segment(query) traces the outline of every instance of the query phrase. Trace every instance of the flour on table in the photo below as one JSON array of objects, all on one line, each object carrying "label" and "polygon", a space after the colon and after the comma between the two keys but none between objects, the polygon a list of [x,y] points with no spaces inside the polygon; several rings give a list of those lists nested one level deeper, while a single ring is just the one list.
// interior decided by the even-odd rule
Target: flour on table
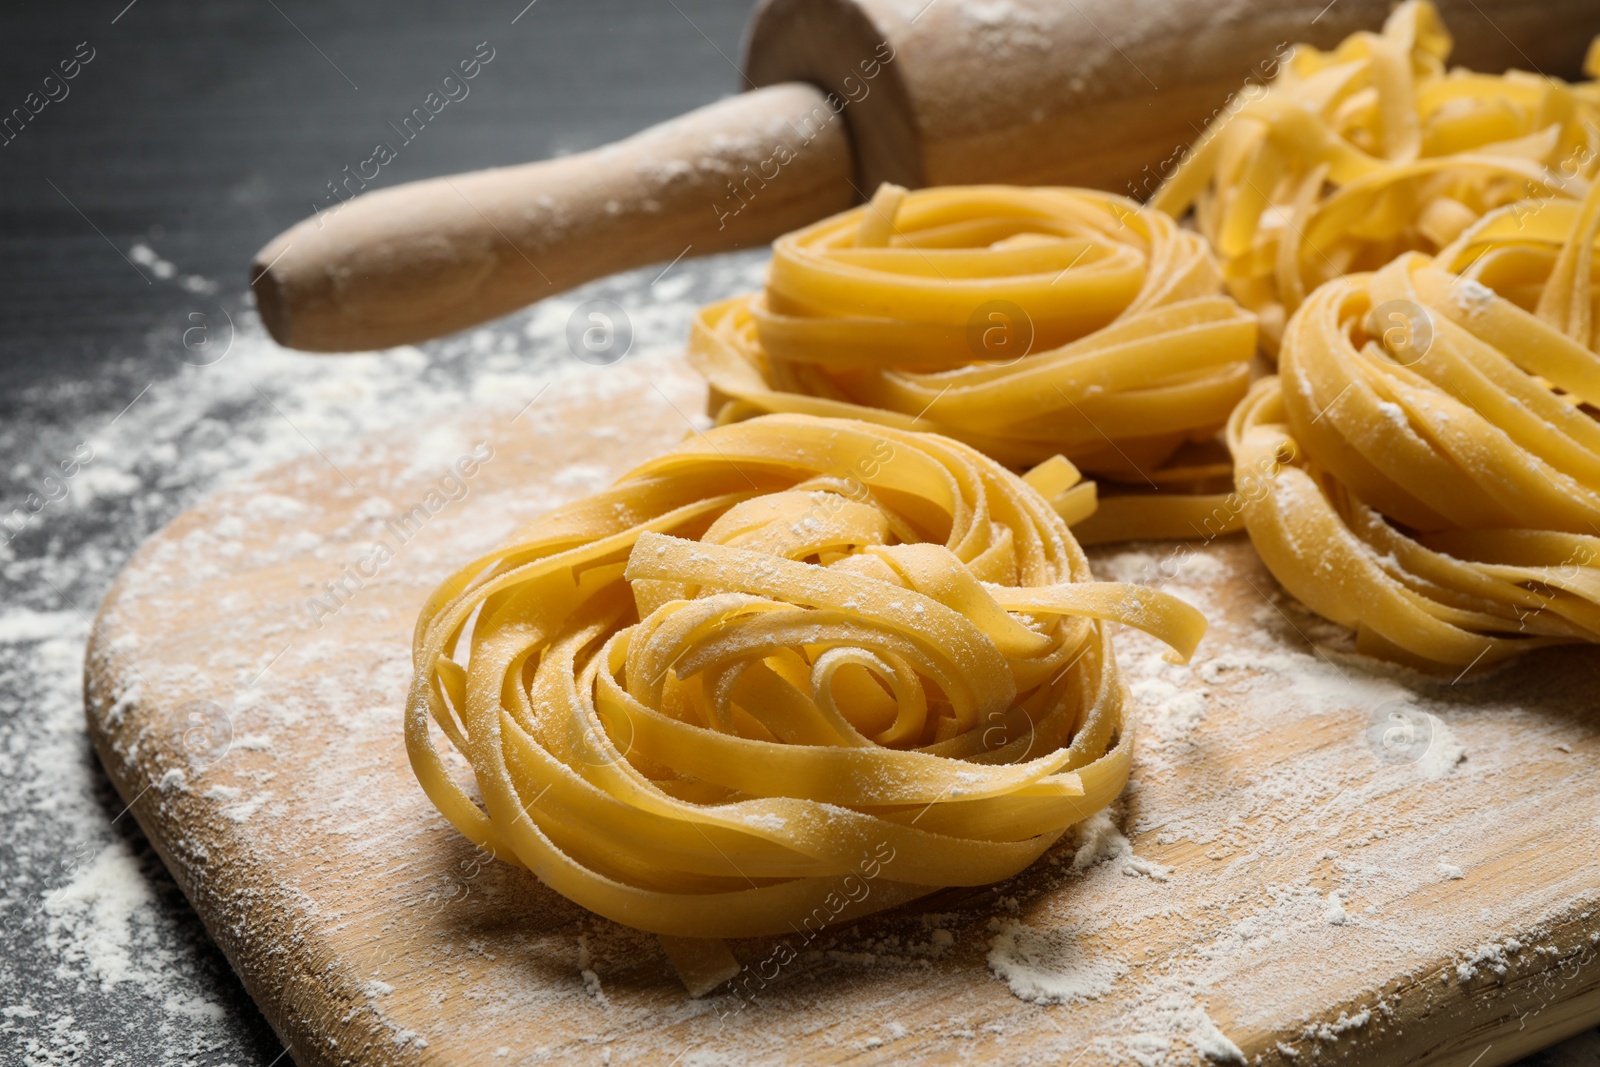
[{"label": "flour on table", "polygon": [[[196,1067],[253,1056],[240,1036],[265,1030],[216,950],[110,789],[84,735],[81,681],[85,640],[99,601],[122,566],[144,540],[213,488],[248,485],[253,476],[299,456],[337,457],[368,433],[431,422],[466,405],[518,408],[558,378],[600,396],[634,358],[659,360],[679,351],[699,305],[759,286],[766,255],[755,252],[679,263],[652,291],[660,266],[596,283],[478,330],[424,346],[336,357],[288,351],[268,340],[242,292],[224,295],[236,328],[228,354],[210,366],[183,365],[153,336],[143,376],[116,392],[116,383],[42,382],[8,395],[6,477],[0,477],[0,502],[8,511],[37,489],[35,472],[55,470],[81,441],[94,449],[59,500],[41,509],[16,536],[0,532],[0,691],[27,696],[0,716],[0,808],[18,864],[0,890],[0,918],[14,951],[0,965],[0,1040],[31,1067],[92,1062],[111,1018],[146,1035],[164,1063]],[[321,545],[297,528],[312,506],[283,492],[248,492],[236,514],[192,542],[209,566],[229,566],[229,542],[262,525],[278,527],[283,554],[324,551],[341,565],[340,547],[365,548],[371,535],[353,530],[345,545]],[[271,784],[230,777],[230,762],[165,768],[143,802],[214,804],[239,823],[270,818],[276,802]],[[566,318],[579,303],[598,296],[621,303],[633,321],[634,350],[621,366],[592,367],[574,360],[565,341]],[[259,700],[244,684],[279,650],[273,647],[241,678],[233,718],[232,748],[270,757],[275,733],[294,726],[296,709]],[[198,294],[217,289],[140,242],[129,254],[158,280]],[[404,463],[445,469],[472,442],[424,433]],[[359,716],[352,729],[396,731],[397,707],[378,717]],[[359,789],[329,803],[359,813]],[[564,475],[575,484],[592,484],[596,472],[578,469]],[[125,714],[138,705],[138,687],[129,687],[120,706]],[[423,1037],[395,1031],[395,1042],[423,1048]],[[385,650],[372,650],[369,662],[387,662]],[[402,671],[408,649],[391,650]],[[105,399],[86,409],[83,396]]]}]

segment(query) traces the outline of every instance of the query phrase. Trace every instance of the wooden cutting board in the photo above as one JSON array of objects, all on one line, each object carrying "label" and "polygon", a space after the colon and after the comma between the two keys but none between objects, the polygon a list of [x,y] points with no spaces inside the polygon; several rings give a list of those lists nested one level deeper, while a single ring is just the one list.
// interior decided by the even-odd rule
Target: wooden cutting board
[{"label": "wooden cutting board", "polygon": [[[405,760],[401,723],[415,610],[438,579],[543,510],[593,489],[681,439],[705,404],[702,386],[678,360],[577,368],[539,396],[305,457],[210,497],[143,546],[104,601],[85,671],[89,730],[112,780],[299,1064],[329,1064],[920,1062],[1180,1063],[1242,1056],[1261,1064],[1501,1065],[1600,1021],[1600,725],[1594,709],[1600,662],[1592,648],[1541,653],[1484,681],[1427,680],[1339,651],[1343,636],[1286,600],[1241,537],[1198,546],[1148,545],[1094,552],[1101,576],[1158,583],[1205,609],[1214,625],[1191,667],[1169,666],[1142,634],[1119,632],[1117,654],[1140,706],[1134,778],[1120,807],[1001,887],[950,892],[793,947],[799,958],[778,968],[774,940],[734,942],[744,992],[688,999],[655,940],[582,911],[519,870],[478,855],[427,803]],[[493,454],[467,478],[448,474],[475,446]]]}]

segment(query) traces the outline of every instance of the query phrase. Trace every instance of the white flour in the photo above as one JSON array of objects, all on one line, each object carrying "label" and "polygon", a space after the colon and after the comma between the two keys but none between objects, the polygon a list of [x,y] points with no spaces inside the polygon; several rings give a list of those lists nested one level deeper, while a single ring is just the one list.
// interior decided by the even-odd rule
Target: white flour
[{"label": "white flour", "polygon": [[1098,956],[1083,944],[1080,933],[1069,928],[1037,929],[1015,920],[1001,923],[990,944],[987,962],[997,977],[1007,982],[1013,993],[1020,998],[1040,1004],[1068,1004],[1100,997],[1111,990],[1117,978],[1127,972],[1127,965],[1112,958]]}]

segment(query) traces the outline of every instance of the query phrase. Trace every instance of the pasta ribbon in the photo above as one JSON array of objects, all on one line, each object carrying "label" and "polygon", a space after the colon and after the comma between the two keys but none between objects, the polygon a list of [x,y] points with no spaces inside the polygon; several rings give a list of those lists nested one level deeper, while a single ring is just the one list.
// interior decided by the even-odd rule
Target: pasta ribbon
[{"label": "pasta ribbon", "polygon": [[[1428,0],[1409,0],[1392,12],[1381,33],[1357,32],[1329,52],[1298,44],[1267,85],[1237,94],[1154,195],[1150,205],[1178,217],[1193,206],[1195,222],[1220,257],[1229,292],[1260,317],[1262,347],[1275,354],[1288,318],[1317,286],[1342,274],[1374,271],[1407,251],[1437,252],[1488,212],[1514,202],[1581,198],[1600,169],[1600,85],[1592,81],[1576,84],[1518,71],[1492,75],[1444,67],[1453,42]],[[1595,49],[1586,73],[1596,76]]]},{"label": "pasta ribbon", "polygon": [[689,357],[711,384],[713,415],[723,424],[763,413],[786,412],[861,419],[900,429],[932,431],[961,441],[1016,469],[1028,468],[1061,455],[1088,473],[1176,503],[1172,509],[1140,497],[1107,497],[1086,531],[1096,540],[1132,536],[1195,536],[1190,520],[1216,504],[1180,497],[1227,481],[1226,457],[1189,454],[1185,444],[1214,440],[1248,384],[1257,335],[1253,317],[1222,294],[1219,269],[1200,236],[1179,229],[1170,218],[1112,194],[1068,188],[944,187],[910,192],[886,183],[871,202],[778,239],[764,292],[709,305],[698,314],[689,341]]},{"label": "pasta ribbon", "polygon": [[[1133,736],[1104,621],[1121,622],[1154,633],[1187,659],[1206,626],[1196,609],[1154,589],[1094,582],[1083,553],[1054,509],[1036,489],[969,447],[937,436],[846,420],[780,414],[715,429],[636,469],[610,489],[542,516],[508,543],[458,570],[431,595],[418,620],[406,737],[413,768],[429,797],[463,835],[595,913],[664,936],[676,959],[696,956],[692,940],[813,931],[953,886],[990,883],[1021,871],[1071,827],[1115,799],[1127,779]],[[439,732],[470,769],[478,797],[456,777],[434,740]]]},{"label": "pasta ribbon", "polygon": [[[1600,427],[1592,413],[1600,404],[1600,292],[1594,263],[1600,192],[1597,182],[1582,201],[1554,200],[1513,205],[1486,216],[1433,258],[1410,252],[1375,273],[1357,274],[1322,285],[1291,317],[1283,339],[1279,375],[1258,381],[1229,424],[1249,536],[1278,581],[1315,612],[1355,630],[1364,651],[1426,667],[1472,668],[1547,644],[1600,641]],[[1247,486],[1245,472],[1271,466],[1267,478]]]}]

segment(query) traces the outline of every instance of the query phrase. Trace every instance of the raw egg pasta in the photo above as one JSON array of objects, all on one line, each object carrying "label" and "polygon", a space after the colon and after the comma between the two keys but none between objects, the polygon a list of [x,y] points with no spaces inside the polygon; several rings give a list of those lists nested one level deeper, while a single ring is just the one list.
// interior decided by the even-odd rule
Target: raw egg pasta
[{"label": "raw egg pasta", "polygon": [[[418,622],[406,744],[426,794],[465,836],[598,914],[670,939],[780,934],[855,918],[949,886],[990,883],[1021,871],[1072,826],[1116,798],[1128,775],[1132,735],[1104,621],[1124,622],[1156,634],[1186,659],[1204,631],[1204,618],[1183,602],[1152,589],[1093,581],[1081,550],[1044,496],[970,447],[939,437],[846,420],[780,414],[715,429],[636,469],[610,489],[541,517],[508,544],[462,568],[430,597]],[[434,738],[440,733],[470,769],[479,799],[452,772]]]},{"label": "raw egg pasta", "polygon": [[1260,380],[1230,422],[1229,436],[1241,482],[1249,471],[1276,468],[1259,493],[1243,492],[1245,523],[1259,552],[1280,583],[1313,610],[1356,631],[1363,650],[1420,665],[1466,669],[1549,643],[1600,642],[1600,430],[1593,413],[1600,404],[1600,295],[1594,261],[1600,204],[1599,183],[1579,202],[1561,200],[1515,205],[1488,215],[1433,258],[1410,252],[1376,273],[1351,275],[1318,288],[1291,318],[1283,339],[1279,375]]},{"label": "raw egg pasta", "polygon": [[[1340,275],[1376,270],[1407,251],[1436,252],[1487,212],[1516,201],[1581,198],[1600,168],[1600,84],[1576,83],[1515,71],[1497,76],[1444,67],[1453,43],[1430,2],[1411,0],[1395,10],[1380,33],[1356,32],[1330,52],[1299,44],[1279,67],[1275,78],[1252,97],[1242,90],[1152,198],[1152,206],[1181,217],[1192,205],[1196,224],[1220,257],[1229,292],[1260,317],[1263,348],[1276,353],[1287,318],[1318,285]],[[1586,73],[1596,75],[1596,50],[1592,49]]]},{"label": "raw egg pasta", "polygon": [[776,240],[765,291],[707,306],[690,332],[689,356],[712,386],[713,412],[721,424],[773,411],[856,418],[902,429],[928,430],[963,441],[1012,468],[1025,469],[1061,454],[1085,472],[1139,489],[1145,496],[1105,500],[1083,533],[1096,539],[1123,536],[1192,536],[1217,499],[1181,496],[1227,482],[1226,458],[1184,455],[1189,442],[1213,440],[1247,387],[1256,338],[1254,318],[1221,293],[1220,270],[1200,237],[1118,195],[1068,188],[944,187],[911,192],[885,184],[869,203]]}]

